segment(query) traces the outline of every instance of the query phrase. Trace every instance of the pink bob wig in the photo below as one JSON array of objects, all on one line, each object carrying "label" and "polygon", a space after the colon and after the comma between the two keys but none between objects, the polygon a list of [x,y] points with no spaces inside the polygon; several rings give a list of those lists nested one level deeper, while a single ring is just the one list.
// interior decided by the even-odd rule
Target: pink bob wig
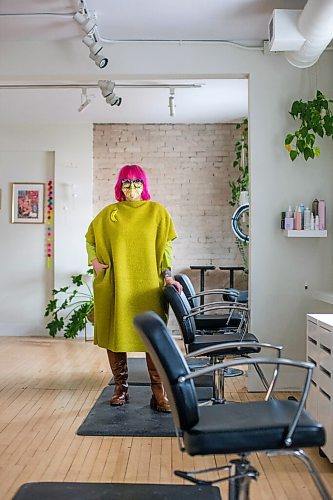
[{"label": "pink bob wig", "polygon": [[148,182],[146,174],[144,170],[141,166],[137,165],[126,165],[121,168],[119,172],[117,181],[114,189],[116,201],[124,201],[125,197],[122,191],[122,179],[130,179],[132,180],[139,179],[143,180],[143,190],[141,196],[143,200],[150,200],[150,195],[148,187]]}]

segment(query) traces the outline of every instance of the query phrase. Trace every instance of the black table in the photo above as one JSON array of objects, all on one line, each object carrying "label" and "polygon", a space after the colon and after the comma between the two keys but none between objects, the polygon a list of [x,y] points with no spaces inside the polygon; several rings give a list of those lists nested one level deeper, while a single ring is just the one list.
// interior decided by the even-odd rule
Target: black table
[{"label": "black table", "polygon": [[[191,264],[190,269],[195,270],[200,270],[200,292],[204,291],[205,287],[205,272],[209,270],[215,270],[216,268],[216,266],[210,265],[192,265]],[[200,299],[200,304],[203,305],[204,303],[204,296],[201,296]]]},{"label": "black table", "polygon": [[245,269],[245,267],[241,266],[220,266],[219,269],[222,270],[228,270],[229,272],[230,285],[229,286],[230,288],[234,288],[234,272],[237,271],[244,271]]}]

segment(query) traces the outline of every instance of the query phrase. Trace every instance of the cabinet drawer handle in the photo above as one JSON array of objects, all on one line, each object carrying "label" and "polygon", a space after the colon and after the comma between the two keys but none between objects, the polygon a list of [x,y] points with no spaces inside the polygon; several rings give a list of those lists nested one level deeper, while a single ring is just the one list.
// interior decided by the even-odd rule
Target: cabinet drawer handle
[{"label": "cabinet drawer handle", "polygon": [[311,384],[315,387],[317,387],[316,381],[315,383],[312,379],[311,381]]},{"label": "cabinet drawer handle", "polygon": [[331,355],[331,349],[330,349],[322,344],[320,344],[320,348],[330,355]]},{"label": "cabinet drawer handle", "polygon": [[328,400],[331,400],[331,398],[324,390],[320,388],[319,390],[321,394],[322,393]]},{"label": "cabinet drawer handle", "polygon": [[320,371],[322,372],[330,378],[331,378],[331,373],[323,367],[321,365],[320,367]]},{"label": "cabinet drawer handle", "polygon": [[315,345],[317,345],[317,341],[309,336],[308,338],[309,342],[310,342]]}]

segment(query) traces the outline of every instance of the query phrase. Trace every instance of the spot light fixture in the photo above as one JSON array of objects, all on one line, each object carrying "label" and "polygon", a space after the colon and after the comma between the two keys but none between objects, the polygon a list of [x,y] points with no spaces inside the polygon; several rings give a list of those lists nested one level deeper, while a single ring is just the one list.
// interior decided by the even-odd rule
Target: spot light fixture
[{"label": "spot light fixture", "polygon": [[100,89],[103,96],[104,98],[105,96],[106,103],[111,105],[112,106],[120,106],[122,99],[121,97],[117,97],[114,92],[115,84],[116,83],[109,80],[98,80],[98,85]]},{"label": "spot light fixture", "polygon": [[168,104],[170,116],[173,117],[175,116],[175,106],[176,108],[175,101],[175,91],[174,87],[170,87],[169,92],[170,90],[169,99],[169,106]]},{"label": "spot light fixture", "polygon": [[87,33],[92,33],[96,27],[96,23],[95,19],[88,16],[80,12],[78,12],[74,15],[74,19],[80,24],[81,29]]},{"label": "spot light fixture", "polygon": [[108,59],[102,55],[98,54],[99,53],[95,54],[91,52],[90,52],[89,56],[95,63],[98,67],[102,69],[107,66],[108,62]]},{"label": "spot light fixture", "polygon": [[81,41],[89,48],[90,52],[89,57],[93,60],[98,67],[102,69],[106,67],[108,63],[108,58],[102,55],[103,46],[100,44],[97,28],[97,24],[94,15],[89,15],[86,7],[83,0],[80,0],[80,7],[79,11],[75,13],[73,17],[75,21],[79,24],[81,28],[86,34]]},{"label": "spot light fixture", "polygon": [[78,109],[78,112],[81,112],[85,110],[87,106],[91,103],[91,99],[88,98],[87,93],[87,88],[84,88],[84,86],[81,90],[81,104]]}]

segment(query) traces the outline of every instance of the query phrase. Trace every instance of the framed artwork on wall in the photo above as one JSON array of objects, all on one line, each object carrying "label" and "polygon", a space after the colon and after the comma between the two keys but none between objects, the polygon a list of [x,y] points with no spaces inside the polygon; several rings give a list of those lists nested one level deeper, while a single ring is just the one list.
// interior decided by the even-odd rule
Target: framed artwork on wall
[{"label": "framed artwork on wall", "polygon": [[45,199],[45,187],[44,183],[12,183],[12,216],[11,223],[44,223]]}]

